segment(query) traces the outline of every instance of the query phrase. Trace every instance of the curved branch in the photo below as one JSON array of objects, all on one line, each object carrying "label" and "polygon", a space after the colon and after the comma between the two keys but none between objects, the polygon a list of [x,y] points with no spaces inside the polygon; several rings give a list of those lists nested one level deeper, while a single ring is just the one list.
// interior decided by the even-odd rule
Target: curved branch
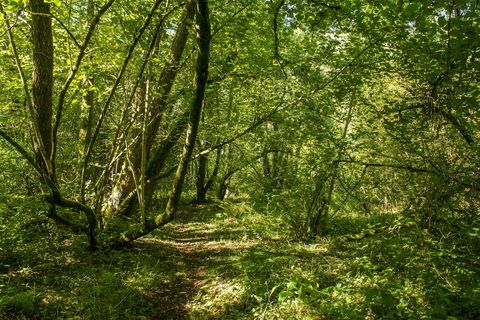
[{"label": "curved branch", "polygon": [[88,232],[88,230],[85,226],[79,225],[64,217],[59,215],[56,211],[55,206],[56,205],[51,205],[51,206],[47,215],[50,218],[72,229],[74,232],[79,231],[86,233]]},{"label": "curved branch", "polygon": [[57,16],[52,13],[50,13],[50,14],[54,20],[58,22],[61,26],[67,33],[77,47],[78,48],[81,50],[85,50],[83,48],[78,42],[75,37],[67,27]]},{"label": "curved branch", "polygon": [[[74,209],[80,211],[84,213],[87,219],[88,224],[88,228],[84,228],[87,232],[87,236],[89,237],[90,247],[93,250],[95,250],[97,246],[96,236],[95,236],[97,224],[97,219],[94,210],[87,206],[79,202],[73,200],[67,199],[62,197],[58,190],[54,190],[51,195],[42,195],[43,200],[53,205],[57,205],[61,207]],[[59,217],[55,216],[53,217],[57,219]]]},{"label": "curved branch", "polygon": [[36,171],[40,174],[42,174],[40,168],[36,163],[34,159],[24,148],[5,132],[4,131],[0,129],[0,136],[6,140],[15,150],[23,156]]}]

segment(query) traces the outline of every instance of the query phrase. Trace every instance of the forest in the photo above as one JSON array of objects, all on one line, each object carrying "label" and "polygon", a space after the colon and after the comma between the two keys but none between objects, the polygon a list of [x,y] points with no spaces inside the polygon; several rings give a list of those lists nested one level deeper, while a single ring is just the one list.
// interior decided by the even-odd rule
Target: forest
[{"label": "forest", "polygon": [[480,2],[476,0],[96,0],[0,0],[0,319],[480,319]]}]

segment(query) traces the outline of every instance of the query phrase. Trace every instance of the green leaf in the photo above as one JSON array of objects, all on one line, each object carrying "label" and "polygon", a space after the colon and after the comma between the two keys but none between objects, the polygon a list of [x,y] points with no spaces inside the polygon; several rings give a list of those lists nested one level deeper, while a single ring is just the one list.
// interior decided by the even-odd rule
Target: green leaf
[{"label": "green leaf", "polygon": [[286,290],[284,290],[280,292],[278,296],[278,302],[281,302],[279,303],[286,301],[289,295],[289,292]]}]

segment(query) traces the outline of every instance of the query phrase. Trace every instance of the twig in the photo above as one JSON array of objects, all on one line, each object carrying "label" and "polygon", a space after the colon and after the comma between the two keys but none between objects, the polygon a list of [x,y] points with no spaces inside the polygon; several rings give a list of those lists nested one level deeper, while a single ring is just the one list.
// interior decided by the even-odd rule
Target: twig
[{"label": "twig", "polygon": [[83,47],[79,44],[75,37],[71,32],[57,16],[52,13],[50,13],[53,18],[58,22],[67,33],[73,41],[77,47],[78,47],[81,51]]},{"label": "twig", "polygon": [[36,163],[34,159],[24,148],[5,132],[4,131],[0,129],[0,136],[6,140],[15,150],[23,156],[36,171],[40,174],[42,174],[40,168]]},{"label": "twig", "polygon": [[77,57],[76,63],[71,71],[60,92],[58,101],[57,105],[56,116],[54,125],[53,130],[53,144],[52,153],[50,156],[51,162],[54,163],[56,155],[58,144],[58,131],[60,124],[66,95],[69,89],[71,84],[75,77],[79,69],[85,55],[88,46],[95,30],[101,18],[106,12],[113,4],[116,0],[109,0],[99,11],[92,21],[86,36],[82,45],[81,45],[79,54]]},{"label": "twig", "polygon": [[[10,32],[17,24],[19,19],[19,16],[20,12],[18,12],[15,18],[15,20],[13,24],[9,25],[8,26],[8,22],[6,20],[7,27],[5,31],[0,34],[0,37],[2,37],[6,34]],[[4,14],[4,19],[7,20],[6,14],[5,16]],[[3,14],[3,7],[1,7],[1,9]],[[0,5],[1,6],[1,3]]]}]

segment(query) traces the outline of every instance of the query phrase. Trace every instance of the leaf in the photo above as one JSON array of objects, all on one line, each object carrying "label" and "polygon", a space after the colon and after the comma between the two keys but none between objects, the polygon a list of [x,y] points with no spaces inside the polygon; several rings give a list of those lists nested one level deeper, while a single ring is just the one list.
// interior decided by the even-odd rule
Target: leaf
[{"label": "leaf", "polygon": [[298,283],[294,281],[290,281],[287,285],[287,290],[293,290],[297,287]]},{"label": "leaf", "polygon": [[279,303],[286,301],[289,295],[289,292],[286,290],[284,290],[280,292],[278,296],[278,302],[281,302]]},{"label": "leaf", "polygon": [[393,296],[389,293],[382,293],[382,303],[387,307],[391,307],[395,305],[395,301]]}]

